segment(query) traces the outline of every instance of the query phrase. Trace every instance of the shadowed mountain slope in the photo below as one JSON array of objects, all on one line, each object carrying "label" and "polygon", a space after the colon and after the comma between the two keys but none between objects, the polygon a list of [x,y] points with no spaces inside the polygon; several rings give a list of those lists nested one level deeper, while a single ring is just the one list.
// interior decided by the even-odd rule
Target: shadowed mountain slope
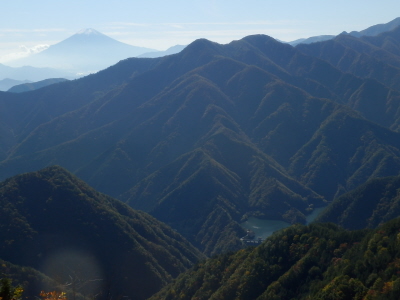
[{"label": "shadowed mountain slope", "polygon": [[321,58],[329,62],[344,72],[348,72],[360,77],[367,78],[372,78],[377,80],[388,86],[399,90],[398,75],[400,65],[399,48],[399,37],[400,27],[399,27],[390,32],[384,33],[375,37],[364,37],[360,39],[346,35],[341,35],[332,40],[326,42],[316,43],[309,45],[300,45],[295,48],[306,54]]},{"label": "shadowed mountain slope", "polygon": [[[40,295],[41,291],[52,291],[56,290],[58,291],[61,286],[60,283],[31,267],[16,265],[4,260],[0,259],[0,270],[3,278],[10,279],[13,287],[18,286],[22,287],[23,291],[23,298],[30,298],[34,299]],[[65,286],[63,290],[71,296],[73,292],[69,288]],[[75,293],[76,299],[83,299],[82,294],[79,292]]]},{"label": "shadowed mountain slope", "polygon": [[133,210],[119,201],[99,193],[71,174],[59,167],[50,167],[37,172],[20,175],[9,179],[0,184],[1,206],[0,235],[3,242],[0,248],[0,258],[16,264],[33,267],[62,283],[66,282],[76,275],[82,280],[96,281],[95,290],[81,290],[86,293],[109,293],[115,296],[127,296],[137,299],[145,299],[203,256],[175,231],[145,213]]},{"label": "shadowed mountain slope", "polygon": [[239,246],[238,238],[243,233],[238,224],[251,215],[293,222],[304,222],[305,216],[316,207],[374,177],[397,175],[400,165],[400,135],[386,127],[396,128],[398,121],[398,92],[373,79],[365,79],[343,72],[328,62],[305,54],[297,49],[266,36],[256,35],[223,46],[203,39],[195,41],[178,54],[155,59],[129,59],[98,73],[81,79],[18,95],[1,94],[0,101],[4,117],[0,128],[7,138],[1,139],[4,160],[0,164],[0,174],[2,178],[56,164],[64,167],[82,178],[95,188],[147,211],[171,225],[208,254]]},{"label": "shadowed mountain slope", "polygon": [[357,188],[339,197],[333,201],[323,213],[316,219],[321,222],[334,222],[346,228],[352,229],[369,228],[374,228],[381,224],[398,216],[400,212],[399,199],[400,178],[397,176],[392,177],[374,178],[363,184]]},{"label": "shadowed mountain slope", "polygon": [[320,300],[333,299],[396,299],[400,296],[398,267],[400,219],[396,218],[373,231],[349,231],[332,224],[314,224],[307,226],[295,225],[277,232],[257,247],[217,256],[200,263],[180,276],[176,280],[150,299],[296,299],[316,299]]}]

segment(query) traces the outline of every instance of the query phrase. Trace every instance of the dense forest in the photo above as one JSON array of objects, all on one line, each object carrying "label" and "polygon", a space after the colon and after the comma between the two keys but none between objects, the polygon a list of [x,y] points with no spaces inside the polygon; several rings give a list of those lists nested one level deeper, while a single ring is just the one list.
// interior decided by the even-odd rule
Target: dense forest
[{"label": "dense forest", "polygon": [[[143,210],[171,226],[207,255],[240,249],[241,223],[250,216],[280,220],[292,223],[305,223],[306,216],[316,208],[326,206],[328,202],[373,178],[398,175],[400,167],[400,136],[398,132],[400,92],[396,86],[387,82],[397,68],[398,44],[388,47],[387,41],[398,41],[398,29],[370,38],[347,37],[357,41],[351,51],[343,52],[341,60],[351,59],[354,52],[361,54],[364,60],[352,60],[354,66],[345,72],[304,47],[313,48],[315,44],[293,47],[262,35],[254,35],[223,45],[203,39],[195,41],[178,54],[152,59],[130,58],[102,71],[78,80],[63,82],[26,93],[1,93],[0,156],[0,178],[4,178],[58,164],[83,179],[96,189],[125,202],[135,209]],[[377,46],[386,58],[379,61],[379,78],[366,71],[362,77],[357,70],[367,63],[374,70]],[[332,41],[341,42],[344,37],[339,36]]]},{"label": "dense forest", "polygon": [[[222,253],[207,259],[174,231],[148,215],[131,209],[119,201],[96,191],[67,171],[59,167],[50,167],[40,171],[16,176],[0,184],[1,215],[0,232],[3,243],[0,249],[1,267],[8,293],[26,297],[31,298],[41,295],[45,298],[48,292],[71,299],[94,297],[105,299],[129,294],[136,299],[146,299],[161,288],[151,299],[397,299],[400,292],[400,251],[400,217],[388,222],[375,229],[365,229],[350,231],[332,223],[316,223],[306,226],[297,224],[277,232],[257,247],[246,247],[242,244],[240,251]],[[354,214],[355,225],[362,212],[363,202],[381,209],[382,196],[396,207],[400,184],[397,176],[378,179],[374,179],[359,188],[340,197],[332,203],[320,218],[335,213],[344,217]],[[355,210],[349,213],[337,213],[337,206]],[[348,203],[352,198],[356,204]]]},{"label": "dense forest", "polygon": [[[1,298],[25,296],[30,299],[51,297],[111,299],[262,299],[398,299],[400,294],[399,262],[400,206],[400,26],[374,36],[340,35],[327,41],[291,46],[264,35],[254,35],[223,45],[203,39],[196,40],[179,53],[158,58],[129,58],[99,72],[77,80],[65,81],[22,93],[0,92],[0,181],[0,247]],[[246,247],[241,238],[247,234],[241,223],[252,217],[264,220],[283,221],[292,226],[277,232],[255,247]],[[305,226],[308,215],[325,207],[316,223]]]},{"label": "dense forest", "polygon": [[255,248],[251,247],[232,253],[221,254],[200,263],[179,277],[174,283],[169,285],[150,299],[291,299],[319,299],[323,300],[354,299],[398,299],[400,292],[399,260],[400,256],[400,219],[396,219],[374,230],[347,231],[331,223],[305,225],[294,225],[273,235],[261,245]]},{"label": "dense forest", "polygon": [[24,285],[26,296],[33,297],[38,295],[42,289],[59,289],[63,286],[88,297],[98,294],[102,297],[119,297],[128,295],[136,299],[145,299],[188,268],[204,256],[177,232],[144,212],[136,211],[119,201],[96,191],[67,171],[59,167],[50,167],[40,171],[16,176],[0,183],[0,238],[2,242],[0,246],[0,258],[5,261],[0,266],[0,272]]},{"label": "dense forest", "polygon": [[345,228],[351,229],[374,228],[400,215],[400,209],[399,205],[400,195],[400,176],[392,176],[394,177],[373,178],[357,188],[335,199],[318,218],[317,221],[322,222],[333,222],[340,225]]}]

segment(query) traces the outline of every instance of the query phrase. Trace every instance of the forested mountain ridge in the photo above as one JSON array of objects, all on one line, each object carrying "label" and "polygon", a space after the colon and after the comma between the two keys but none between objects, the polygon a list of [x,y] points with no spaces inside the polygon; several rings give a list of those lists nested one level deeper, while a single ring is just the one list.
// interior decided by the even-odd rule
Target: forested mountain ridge
[{"label": "forested mountain ridge", "polygon": [[334,222],[345,228],[350,229],[373,228],[398,216],[400,212],[399,203],[400,176],[393,176],[391,177],[375,178],[370,180],[353,190],[342,195],[333,201],[323,213],[318,217],[317,221],[322,222]]},{"label": "forested mountain ridge", "polygon": [[[63,284],[72,280],[79,280],[79,285],[86,285],[79,292],[88,296],[92,293],[103,293],[118,296],[127,296],[137,299],[145,299],[199,259],[203,258],[200,252],[196,249],[174,230],[143,212],[135,211],[119,201],[97,192],[73,175],[59,167],[50,167],[37,172],[24,174],[8,179],[0,184],[1,217],[0,222],[0,239],[3,241],[0,248],[0,258],[12,263],[34,268]],[[34,291],[35,287],[29,289]]]},{"label": "forested mountain ridge", "polygon": [[15,85],[6,91],[11,92],[18,93],[25,92],[35,90],[49,85],[61,82],[67,81],[67,79],[61,78],[50,78],[44,80],[35,82],[23,83],[16,85]]},{"label": "forested mountain ridge", "polygon": [[[399,81],[400,55],[400,46],[399,42],[400,32],[400,26],[391,31],[382,33],[378,36],[357,38],[347,35],[339,35],[335,39],[325,42],[315,43],[307,45],[299,45],[295,48],[306,54],[320,58],[330,63],[340,70],[360,77],[373,79],[381,83],[394,90],[399,91],[400,87]],[[367,81],[361,91],[367,96],[368,102],[360,101],[363,97],[358,97],[360,93],[356,93],[348,100],[348,105],[355,109],[364,113],[366,117],[385,126],[389,127],[397,131],[399,122],[398,108],[399,97],[397,94],[390,97],[391,101],[386,101],[388,94],[393,93],[390,89],[378,85],[373,81]]]},{"label": "forested mountain ridge", "polygon": [[[4,280],[10,280],[13,287],[20,287],[23,291],[23,296],[27,298],[34,298],[38,296],[41,291],[54,291],[60,287],[60,283],[53,279],[47,276],[33,268],[25,266],[16,265],[4,260],[0,259],[0,270],[2,274],[2,284]],[[77,299],[82,299],[81,293],[77,291],[76,296]],[[70,288],[65,287],[64,289],[67,293],[71,292]]]},{"label": "forested mountain ridge", "polygon": [[178,54],[156,59],[128,59],[100,72],[81,79],[18,95],[1,94],[0,101],[4,117],[0,126],[2,155],[4,159],[0,164],[1,178],[55,164],[63,166],[99,190],[147,211],[172,226],[208,254],[239,247],[239,238],[243,232],[238,224],[251,215],[293,222],[305,222],[305,216],[315,208],[374,177],[397,175],[400,168],[400,135],[395,131],[399,122],[399,92],[394,84],[389,87],[373,78],[361,78],[342,71],[325,60],[317,58],[267,36],[255,35],[223,46],[203,39],[195,41]]},{"label": "forested mountain ridge", "polygon": [[397,299],[400,292],[399,261],[399,240],[400,220],[397,218],[374,230],[347,231],[331,223],[306,225],[293,225],[276,233],[259,246],[249,248],[232,253],[222,254],[200,263],[180,276],[172,283],[149,299],[161,299],[281,299]]},{"label": "forested mountain ridge", "polygon": [[[369,36],[375,36],[380,34],[384,32],[390,31],[394,29],[400,25],[400,19],[399,17],[387,23],[383,24],[377,24],[360,31],[351,31],[350,33],[344,32],[340,33],[343,35],[348,35],[356,37]],[[333,35],[321,35],[319,36],[314,36],[307,38],[303,38],[293,41],[289,42],[290,45],[295,46],[302,44],[307,44],[334,39],[337,36]]]}]

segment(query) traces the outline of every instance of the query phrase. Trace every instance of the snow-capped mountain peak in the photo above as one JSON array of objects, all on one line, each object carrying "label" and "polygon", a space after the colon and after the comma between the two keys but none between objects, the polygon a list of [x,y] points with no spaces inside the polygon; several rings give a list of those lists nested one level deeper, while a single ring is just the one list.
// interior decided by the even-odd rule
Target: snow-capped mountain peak
[{"label": "snow-capped mountain peak", "polygon": [[85,28],[87,29],[81,29],[81,30],[76,33],[78,34],[87,35],[91,35],[95,34],[100,35],[102,34],[94,29],[90,28]]}]

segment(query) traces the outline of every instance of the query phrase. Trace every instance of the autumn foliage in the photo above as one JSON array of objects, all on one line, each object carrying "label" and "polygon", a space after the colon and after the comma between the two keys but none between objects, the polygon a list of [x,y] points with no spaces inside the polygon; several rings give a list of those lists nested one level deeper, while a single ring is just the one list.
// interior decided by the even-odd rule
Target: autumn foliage
[{"label": "autumn foliage", "polygon": [[40,298],[43,300],[67,300],[66,293],[62,292],[55,291],[47,292],[41,291],[40,294]]}]

